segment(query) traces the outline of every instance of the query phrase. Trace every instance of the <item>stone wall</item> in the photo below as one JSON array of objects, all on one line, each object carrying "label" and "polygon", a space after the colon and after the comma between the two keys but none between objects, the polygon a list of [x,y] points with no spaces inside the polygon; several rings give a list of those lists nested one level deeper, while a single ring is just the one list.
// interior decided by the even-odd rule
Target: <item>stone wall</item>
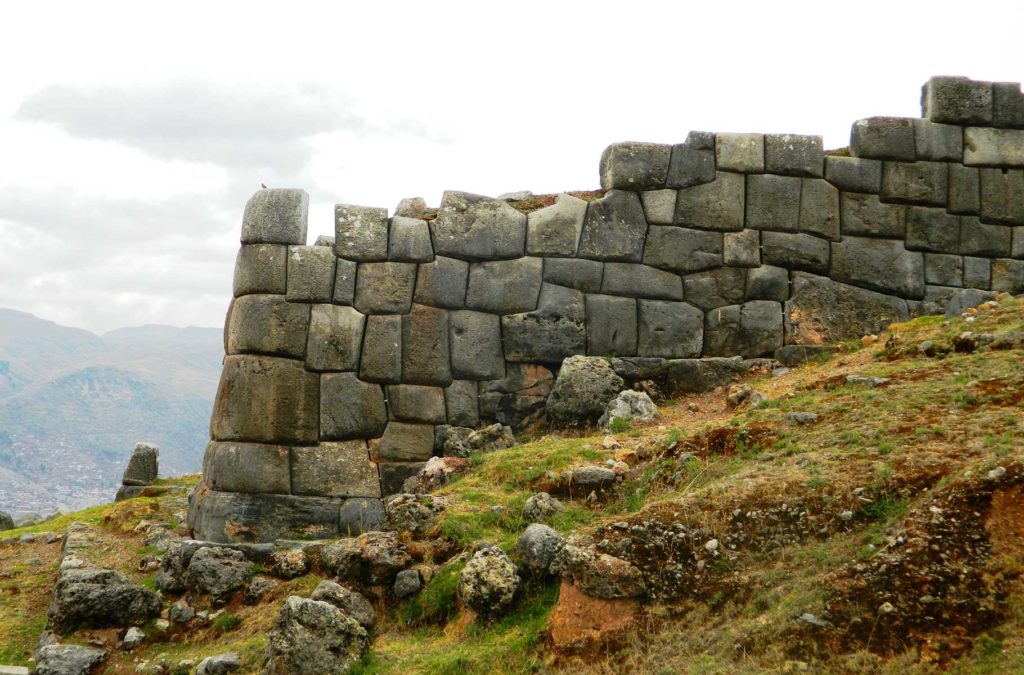
[{"label": "stone wall", "polygon": [[298,534],[321,536],[374,527],[382,517],[380,497],[400,490],[403,481],[436,452],[446,424],[471,427],[492,419],[519,426],[539,414],[562,359],[577,354],[608,356],[623,374],[663,369],[693,373],[699,358],[769,356],[785,344],[807,344],[879,331],[894,321],[941,310],[943,301],[960,288],[1024,292],[1024,96],[1017,85],[935,77],[923,88],[924,119],[873,117],[853,124],[849,154],[824,154],[820,136],[691,132],[681,144],[620,143],[606,149],[600,162],[601,191],[543,199],[497,199],[448,191],[437,209],[406,199],[391,218],[385,208],[337,205],[334,237],[306,246],[307,195],[299,190],[261,190],[247,203],[224,341],[227,357],[213,416],[202,485],[193,499],[191,518],[198,538],[263,540]]}]

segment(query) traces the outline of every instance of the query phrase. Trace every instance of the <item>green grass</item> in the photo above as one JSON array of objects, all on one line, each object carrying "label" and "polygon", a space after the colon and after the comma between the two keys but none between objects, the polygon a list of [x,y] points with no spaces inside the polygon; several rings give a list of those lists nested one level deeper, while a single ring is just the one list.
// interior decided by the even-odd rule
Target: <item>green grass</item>
[{"label": "green grass", "polygon": [[407,627],[433,623],[443,623],[454,617],[458,610],[457,589],[459,578],[466,563],[457,562],[445,565],[438,569],[424,589],[417,595],[400,607],[397,613],[400,622]]}]

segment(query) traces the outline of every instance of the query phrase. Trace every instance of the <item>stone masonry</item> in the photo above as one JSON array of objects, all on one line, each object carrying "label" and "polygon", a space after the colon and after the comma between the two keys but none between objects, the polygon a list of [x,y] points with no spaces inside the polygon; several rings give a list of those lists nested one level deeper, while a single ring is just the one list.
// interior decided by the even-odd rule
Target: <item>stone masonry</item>
[{"label": "stone masonry", "polygon": [[404,200],[396,215],[383,208],[337,205],[334,236],[307,247],[307,194],[300,190],[260,190],[245,207],[231,306],[226,321],[224,370],[212,418],[202,484],[193,497],[189,518],[197,538],[264,541],[283,536],[327,536],[375,528],[383,520],[381,497],[401,490],[402,482],[439,451],[438,427],[524,422],[542,408],[562,359],[579,354],[609,356],[640,370],[664,366],[685,372],[697,358],[770,355],[785,344],[807,344],[879,331],[892,322],[935,311],[959,288],[1024,293],[1024,100],[1018,85],[935,76],[923,88],[924,119],[877,117],[854,122],[849,153],[824,154],[820,136],[693,132],[680,144],[620,143],[608,147],[600,161],[601,192],[590,201],[563,193],[550,205],[525,214],[511,201],[448,191],[435,211],[418,200]]}]

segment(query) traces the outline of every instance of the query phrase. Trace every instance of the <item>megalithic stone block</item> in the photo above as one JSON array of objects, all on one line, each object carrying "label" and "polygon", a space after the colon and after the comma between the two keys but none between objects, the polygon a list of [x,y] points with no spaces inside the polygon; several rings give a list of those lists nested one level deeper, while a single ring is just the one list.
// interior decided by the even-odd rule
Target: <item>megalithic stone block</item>
[{"label": "megalithic stone block", "polygon": [[360,357],[359,378],[368,381],[384,383],[399,383],[401,379],[402,355],[402,317],[398,315],[372,315],[367,318],[365,333]]},{"label": "megalithic stone block", "polygon": [[795,232],[798,228],[800,206],[801,178],[775,175],[749,175],[746,180],[746,206],[745,223],[747,228]]},{"label": "megalithic stone block", "polygon": [[765,139],[765,172],[773,174],[818,178],[823,177],[824,163],[823,141],[821,136],[785,134],[766,134]]},{"label": "megalithic stone block", "polygon": [[333,294],[333,303],[341,305],[352,305],[355,297],[355,286],[358,263],[341,258],[336,258],[336,264]]},{"label": "megalithic stone block", "polygon": [[668,225],[673,224],[678,191],[673,189],[662,189],[639,192],[646,221],[650,224]]},{"label": "megalithic stone block", "polygon": [[310,304],[288,303],[284,296],[259,294],[242,296],[234,300],[229,310],[226,326],[226,353],[230,355],[243,353],[277,355],[300,359],[305,357],[307,336],[310,317]]},{"label": "megalithic stone block", "polygon": [[858,337],[866,334],[879,333],[892,323],[909,320],[910,316],[906,300],[836,282],[828,278],[801,272],[792,272],[793,291],[791,299],[785,304],[786,330],[786,343],[791,344],[814,344]]},{"label": "megalithic stone block", "polygon": [[326,442],[310,447],[296,447],[291,449],[292,494],[332,497],[381,497],[380,482],[377,466],[370,459],[366,441],[362,440],[339,442]]},{"label": "megalithic stone block", "polygon": [[961,217],[947,213],[944,209],[913,206],[907,210],[906,238],[905,244],[908,249],[953,254],[959,253]]},{"label": "megalithic stone block", "polygon": [[388,252],[388,226],[387,209],[343,204],[336,204],[335,209],[335,252],[337,256],[350,260],[362,262],[386,261]]},{"label": "megalithic stone block", "polygon": [[924,86],[922,92],[922,117],[934,122],[964,126],[973,125],[991,125],[993,120],[993,88],[990,82],[971,80],[965,77],[945,76],[934,76]]},{"label": "megalithic stone block", "polygon": [[466,305],[470,309],[503,314],[530,311],[536,308],[543,277],[543,260],[538,257],[525,257],[517,259],[474,263],[470,266],[468,287],[466,297]]},{"label": "megalithic stone block", "polygon": [[980,215],[983,222],[1024,225],[1024,170],[1018,169],[1007,170],[986,168],[980,170],[980,190],[981,194]]},{"label": "megalithic stone block", "polygon": [[287,300],[294,302],[312,302],[327,303],[332,302],[336,258],[331,248],[322,246],[290,246],[288,255],[287,284]]},{"label": "megalithic stone block", "polygon": [[214,440],[251,442],[290,445],[306,445],[316,443],[319,429],[319,376],[306,371],[300,361],[263,356],[243,355],[228,355],[224,361],[224,366],[211,419],[211,435]]},{"label": "megalithic stone block", "polygon": [[832,240],[838,240],[840,236],[840,191],[824,180],[808,178],[804,178],[801,182],[800,208],[798,230],[805,233],[813,233]]},{"label": "megalithic stone block", "polygon": [[830,241],[811,235],[799,233],[771,232],[762,232],[762,255],[764,262],[770,265],[819,273],[827,273],[829,268],[830,254]]},{"label": "megalithic stone block", "polygon": [[208,445],[204,456],[203,475],[204,484],[213,489],[224,492],[287,494],[291,493],[290,470],[290,446],[237,442],[227,442],[211,441]]},{"label": "megalithic stone block", "polygon": [[577,250],[587,209],[587,201],[566,194],[559,194],[554,204],[528,214],[527,229],[527,251],[528,255],[574,256]]},{"label": "megalithic stone block", "polygon": [[976,128],[970,127],[964,130],[964,153],[963,164],[970,166],[1003,167],[1024,167],[1024,129],[1008,129]]},{"label": "megalithic stone block", "polygon": [[991,262],[991,287],[993,291],[1017,294],[1024,293],[1024,261],[1012,259],[996,259]]},{"label": "megalithic stone block", "polygon": [[832,259],[831,276],[836,280],[911,299],[920,299],[924,297],[924,276],[923,255],[918,252],[906,251],[904,241],[854,237],[845,237],[842,242],[832,242]]},{"label": "megalithic stone block", "polygon": [[782,347],[784,335],[782,305],[776,302],[758,300],[736,305],[718,308],[708,312],[705,318],[704,341],[704,356],[733,356],[738,354],[748,358],[772,355],[776,349]]},{"label": "megalithic stone block", "polygon": [[933,284],[945,286],[954,286],[959,287],[963,285],[963,256],[937,253],[925,253],[925,279],[927,284]]},{"label": "megalithic stone block", "polygon": [[993,258],[998,257],[1009,257],[1012,247],[1012,230],[1009,226],[998,224],[985,224],[975,217],[964,216],[962,220],[960,239],[960,253],[967,255],[980,256]]},{"label": "megalithic stone block", "polygon": [[668,188],[684,188],[713,181],[716,174],[715,143],[715,134],[711,132],[690,131],[685,142],[673,146],[666,183]]},{"label": "megalithic stone block", "polygon": [[640,190],[657,189],[665,186],[672,146],[652,143],[623,142],[609,145],[602,154],[600,164],[600,180],[602,189],[608,190],[613,189]]},{"label": "megalithic stone block", "polygon": [[312,306],[308,342],[306,352],[306,365],[311,371],[355,371],[358,367],[365,323],[365,316],[351,307],[336,305],[318,304]]},{"label": "megalithic stone block", "polygon": [[364,439],[378,437],[383,433],[388,419],[384,393],[379,384],[360,381],[354,373],[329,373],[322,376],[320,382],[320,438],[324,440],[337,440]]},{"label": "megalithic stone block", "polygon": [[746,173],[761,173],[765,171],[764,134],[754,133],[718,133],[715,138],[716,168],[720,171],[732,171]]},{"label": "megalithic stone block", "polygon": [[434,444],[434,427],[429,424],[416,424],[392,421],[388,423],[387,428],[380,439],[370,443],[370,450],[371,458],[376,462],[392,462],[425,461],[432,457]]},{"label": "megalithic stone block", "polygon": [[969,288],[986,290],[991,287],[993,266],[991,260],[986,258],[963,256],[963,286]]},{"label": "megalithic stone block", "polygon": [[543,278],[545,282],[567,287],[586,293],[600,291],[604,269],[604,264],[598,261],[575,258],[546,258],[544,262],[544,274]]},{"label": "megalithic stone block", "polygon": [[964,157],[964,131],[961,127],[953,125],[939,124],[922,119],[914,119],[915,146],[917,158],[922,160],[962,162]]},{"label": "megalithic stone block", "polygon": [[518,258],[524,255],[525,251],[527,217],[504,201],[462,192],[449,191],[444,193],[437,217],[430,224],[436,254],[468,260],[484,260]]},{"label": "megalithic stone block", "polygon": [[840,189],[847,192],[869,193],[878,194],[881,189],[882,162],[878,160],[859,157],[825,156],[825,179]]},{"label": "megalithic stone block", "polygon": [[683,279],[685,301],[705,311],[722,306],[741,303],[744,298],[746,282],[747,270],[740,268],[725,267],[712,270],[686,275]]},{"label": "megalithic stone block", "polygon": [[255,193],[247,202],[243,217],[241,240],[242,244],[284,244],[301,245],[306,243],[308,216],[308,194],[302,189],[264,189]]},{"label": "megalithic stone block", "polygon": [[408,312],[413,301],[414,286],[418,268],[414,263],[396,262],[372,262],[359,264],[357,271],[354,307],[365,314],[404,314]]},{"label": "megalithic stone block", "polygon": [[881,199],[885,201],[936,206],[943,206],[947,203],[948,185],[948,172],[945,163],[918,161],[913,163],[895,162],[886,162],[883,167],[883,173]]},{"label": "megalithic stone block", "polygon": [[387,392],[389,415],[392,420],[438,424],[444,424],[447,420],[444,392],[443,388],[418,385],[406,385],[391,385],[387,387]]},{"label": "megalithic stone block", "polygon": [[482,312],[465,310],[451,312],[449,319],[452,368],[453,377],[461,379],[478,380],[489,380],[503,377],[505,372],[500,318],[496,315]]},{"label": "megalithic stone block", "polygon": [[584,297],[581,292],[551,284],[543,284],[537,309],[532,312],[502,316],[502,336],[504,344],[504,358],[509,361],[522,362],[560,363],[564,358],[576,354],[584,354],[586,350],[586,338]]},{"label": "megalithic stone block", "polygon": [[414,302],[439,308],[460,309],[465,307],[466,288],[468,283],[469,263],[453,258],[438,256],[432,262],[419,265],[414,296]]},{"label": "megalithic stone block", "polygon": [[906,206],[882,203],[877,195],[852,193],[843,193],[841,199],[841,232],[845,235],[860,235],[903,238],[906,228]]},{"label": "megalithic stone block", "polygon": [[761,265],[760,236],[759,231],[746,229],[739,232],[724,232],[723,261],[725,265],[736,267],[757,267]]},{"label": "megalithic stone block", "polygon": [[851,133],[850,151],[854,157],[860,158],[894,160],[912,162],[917,159],[914,131],[914,123],[912,118],[883,117],[873,117],[856,121],[852,126]]},{"label": "megalithic stone block", "polygon": [[699,356],[702,351],[704,315],[700,310],[686,303],[654,300],[639,300],[638,305],[638,321],[637,354],[646,357],[683,358]]},{"label": "megalithic stone block", "polygon": [[580,240],[578,255],[582,257],[600,260],[638,262],[642,259],[644,241],[647,231],[647,225],[640,200],[636,193],[619,190],[611,190],[603,197],[589,203]]},{"label": "megalithic stone block", "polygon": [[1007,82],[1000,82],[992,84],[993,94],[993,123],[995,127],[1005,128],[1024,129],[1024,94],[1019,83]]},{"label": "megalithic stone block", "polygon": [[441,386],[448,386],[452,380],[449,340],[449,329],[448,312],[440,309],[414,304],[410,312],[402,317],[402,363],[403,381],[410,384],[419,384]]},{"label": "megalithic stone block", "polygon": [[673,226],[656,226],[652,225],[647,236],[643,261],[646,266],[683,273],[693,272],[720,267],[723,263],[723,233],[719,232],[684,228]]},{"label": "megalithic stone block", "polygon": [[980,173],[979,169],[965,166],[951,162],[948,166],[948,187],[949,191],[947,209],[950,213],[968,215],[978,215],[980,211]]},{"label": "megalithic stone block", "polygon": [[456,380],[444,390],[445,402],[448,425],[475,428],[479,422],[479,398],[477,382],[470,380]]},{"label": "megalithic stone block", "polygon": [[628,263],[609,262],[605,264],[605,270],[602,282],[602,292],[606,294],[656,299],[683,300],[683,288],[681,278],[676,274],[645,265]]},{"label": "megalithic stone block", "polygon": [[427,221],[419,219],[396,216],[391,220],[389,242],[389,260],[404,262],[430,262],[434,257],[429,228]]},{"label": "megalithic stone block", "polygon": [[636,300],[632,298],[603,295],[588,295],[585,298],[587,337],[587,354],[595,356],[635,356],[637,347],[637,319]]},{"label": "megalithic stone block", "polygon": [[744,223],[745,180],[742,174],[718,171],[714,181],[680,190],[677,198],[675,223],[687,227],[725,231],[737,231],[743,229]]},{"label": "megalithic stone block", "polygon": [[789,273],[785,268],[768,265],[763,265],[759,267],[749,269],[747,273],[747,283],[745,296],[747,300],[771,300],[781,302],[786,301],[789,297],[789,288],[790,284]]},{"label": "megalithic stone block", "polygon": [[270,294],[285,295],[287,288],[287,247],[283,245],[267,244],[252,244],[241,246],[236,258],[233,281],[233,293],[235,297],[252,294]]}]

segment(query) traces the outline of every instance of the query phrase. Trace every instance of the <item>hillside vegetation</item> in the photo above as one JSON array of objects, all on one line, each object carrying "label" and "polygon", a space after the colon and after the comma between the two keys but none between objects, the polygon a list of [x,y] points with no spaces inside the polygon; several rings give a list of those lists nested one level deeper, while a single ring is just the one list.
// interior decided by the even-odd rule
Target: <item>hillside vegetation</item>
[{"label": "hillside vegetation", "polygon": [[[436,492],[449,502],[430,532],[405,540],[414,559],[434,569],[421,593],[401,602],[386,588],[376,590],[377,625],[371,647],[356,673],[528,673],[533,672],[742,673],[769,672],[999,673],[1024,671],[1024,301],[1005,296],[968,318],[926,317],[892,327],[877,339],[837,344],[835,352],[785,372],[764,373],[727,390],[663,401],[656,421],[609,435],[538,431],[513,448],[472,456],[470,470]],[[558,473],[575,465],[623,460],[630,469],[610,494],[560,495],[565,508],[547,523],[628,561],[642,572],[647,591],[640,600],[592,602],[551,577],[534,577],[523,586],[509,612],[488,619],[461,607],[456,593],[463,553],[482,539],[494,542],[516,559],[516,541],[530,522],[522,515],[526,498],[542,489],[556,490]],[[73,641],[100,641],[111,651],[104,672],[126,672],[164,662],[168,672],[188,672],[189,663],[230,649],[239,652],[245,672],[259,672],[281,601],[290,594],[309,596],[321,576],[307,574],[286,581],[252,606],[236,598],[217,608],[232,618],[164,633],[144,626],[148,641],[131,653],[117,650],[118,629],[79,631]],[[0,544],[0,662],[27,663],[45,619],[60,543]],[[86,521],[102,533],[104,563],[150,586],[153,575],[139,560],[154,556],[141,534],[154,522],[181,529],[184,494],[173,492],[92,509],[10,534],[59,530],[73,520]],[[194,475],[170,482],[183,489],[197,479]]]}]

